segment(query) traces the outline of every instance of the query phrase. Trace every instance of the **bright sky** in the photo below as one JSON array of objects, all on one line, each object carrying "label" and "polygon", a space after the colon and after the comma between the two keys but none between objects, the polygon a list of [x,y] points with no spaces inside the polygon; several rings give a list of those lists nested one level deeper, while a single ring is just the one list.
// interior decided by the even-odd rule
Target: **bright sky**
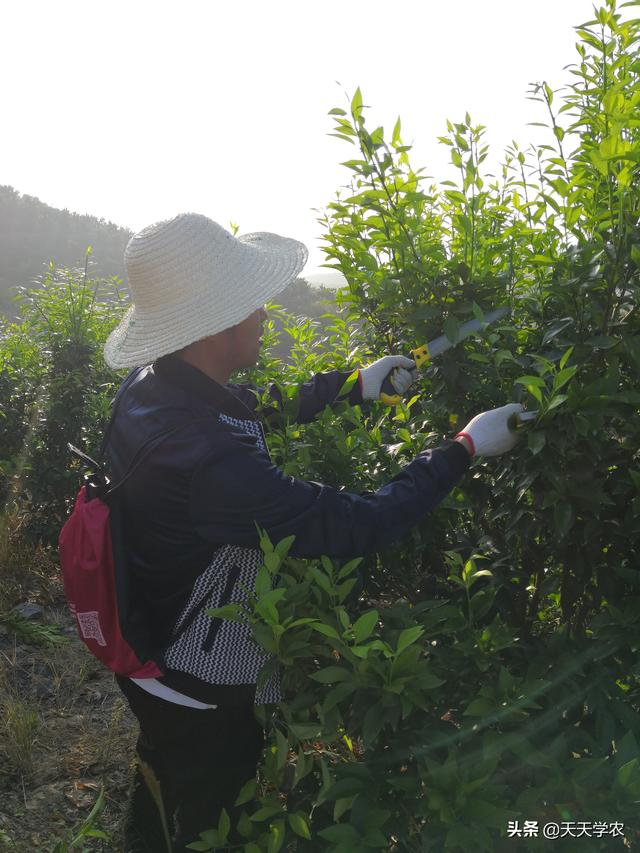
[{"label": "bright sky", "polygon": [[314,273],[324,261],[315,208],[324,208],[350,175],[340,162],[355,156],[355,148],[331,136],[334,121],[326,114],[334,106],[348,107],[346,96],[361,86],[371,131],[380,123],[389,134],[400,114],[403,142],[414,145],[411,161],[439,180],[447,177],[447,150],[435,140],[446,132],[445,119],[459,121],[468,109],[474,121],[487,125],[487,139],[497,157],[513,138],[524,144],[537,137],[526,122],[545,120],[540,106],[525,99],[529,83],[546,79],[554,89],[571,80],[563,67],[576,61],[574,27],[594,17],[592,0],[332,0],[244,0],[238,3],[207,0],[62,0],[56,3],[24,0],[3,4],[0,71],[3,82],[3,127],[0,136],[0,182],[52,205],[102,217],[135,230],[183,211],[202,212],[226,227],[234,220],[242,232],[269,230],[305,241],[311,252],[304,274]]}]

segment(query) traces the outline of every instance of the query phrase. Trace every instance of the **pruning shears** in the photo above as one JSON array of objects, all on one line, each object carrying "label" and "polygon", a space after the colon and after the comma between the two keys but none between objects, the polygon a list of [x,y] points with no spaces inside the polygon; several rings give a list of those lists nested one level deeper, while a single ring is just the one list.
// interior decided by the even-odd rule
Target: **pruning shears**
[{"label": "pruning shears", "polygon": [[[440,355],[464,339],[505,315],[509,311],[508,307],[501,307],[485,315],[484,320],[474,319],[469,321],[460,326],[457,338],[454,342],[446,335],[442,335],[430,342],[411,350],[409,357],[413,359],[417,368],[423,367],[427,362]],[[397,368],[393,369],[384,380],[381,387],[380,400],[389,406],[398,405],[402,399],[401,395],[397,393],[391,381],[391,377]],[[523,412],[512,416],[509,420],[509,428],[514,429],[537,417],[538,412]]]}]

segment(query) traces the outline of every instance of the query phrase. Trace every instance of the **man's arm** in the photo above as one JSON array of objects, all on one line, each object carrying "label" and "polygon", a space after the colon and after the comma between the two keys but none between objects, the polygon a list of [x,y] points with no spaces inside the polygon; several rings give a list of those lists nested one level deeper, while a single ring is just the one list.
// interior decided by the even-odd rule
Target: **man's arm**
[{"label": "man's arm", "polygon": [[195,472],[190,485],[189,508],[191,521],[204,540],[250,547],[258,547],[257,523],[276,542],[290,535],[297,537],[290,552],[295,557],[317,557],[323,555],[338,557],[359,556],[377,551],[402,536],[438,504],[454,486],[469,466],[469,454],[459,441],[447,441],[442,447],[422,452],[396,476],[375,492],[358,495],[315,482],[296,479],[286,475],[261,451],[253,437],[228,429],[215,434],[216,446]]},{"label": "man's arm", "polygon": [[[348,394],[339,396],[342,387],[353,371],[331,371],[314,375],[312,379],[300,386],[298,396],[298,407],[293,421],[300,424],[311,422],[317,414],[327,406],[343,399],[354,405],[362,403],[361,381],[357,379]],[[263,395],[264,389],[252,385],[228,383],[227,387],[252,411],[256,410],[258,398]],[[283,401],[281,392],[276,383],[272,383],[268,388],[269,397],[273,402],[272,406],[263,408],[263,414],[267,418],[283,410]]]}]

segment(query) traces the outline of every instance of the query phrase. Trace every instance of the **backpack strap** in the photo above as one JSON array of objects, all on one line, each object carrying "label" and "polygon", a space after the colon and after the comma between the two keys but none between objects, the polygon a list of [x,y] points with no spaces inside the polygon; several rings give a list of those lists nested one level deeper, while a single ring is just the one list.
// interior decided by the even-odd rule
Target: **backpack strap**
[{"label": "backpack strap", "polygon": [[100,459],[104,459],[105,452],[112,430],[118,408],[124,393],[135,380],[146,366],[141,366],[132,370],[120,387],[114,399],[112,413],[103,438],[98,455]]},{"label": "backpack strap", "polygon": [[[104,499],[112,496],[130,478],[147,456],[167,438],[185,427],[198,422],[215,420],[217,416],[212,415],[190,420],[156,434],[151,437],[138,448],[134,455],[128,468],[120,481],[109,488],[111,484],[104,464],[94,459],[70,443],[67,444],[69,450],[81,460],[93,473],[84,477],[87,488],[86,500],[98,497]],[[112,413],[99,452],[99,458],[103,460],[108,442],[110,438],[118,408],[124,393],[135,380],[146,366],[133,369],[119,389],[114,399]]]},{"label": "backpack strap", "polygon": [[186,427],[199,422],[216,420],[217,416],[210,415],[184,422],[149,438],[136,452],[127,470],[120,481],[102,495],[103,498],[110,497],[125,484],[141,464],[148,456],[155,449],[167,438]]}]

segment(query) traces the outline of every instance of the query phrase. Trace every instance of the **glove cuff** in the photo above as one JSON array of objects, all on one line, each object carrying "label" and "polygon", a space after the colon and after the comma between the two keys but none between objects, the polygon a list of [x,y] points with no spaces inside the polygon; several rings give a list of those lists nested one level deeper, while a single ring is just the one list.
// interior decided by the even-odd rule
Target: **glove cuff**
[{"label": "glove cuff", "polygon": [[461,437],[465,438],[469,442],[471,449],[471,456],[475,456],[476,452],[475,444],[471,436],[468,432],[462,431],[454,435],[454,439]]},{"label": "glove cuff", "polygon": [[362,398],[364,400],[377,400],[379,397],[379,390],[380,380],[375,377],[378,372],[375,368],[373,371],[373,375],[370,374],[371,366],[368,367],[359,369],[359,382]]}]

